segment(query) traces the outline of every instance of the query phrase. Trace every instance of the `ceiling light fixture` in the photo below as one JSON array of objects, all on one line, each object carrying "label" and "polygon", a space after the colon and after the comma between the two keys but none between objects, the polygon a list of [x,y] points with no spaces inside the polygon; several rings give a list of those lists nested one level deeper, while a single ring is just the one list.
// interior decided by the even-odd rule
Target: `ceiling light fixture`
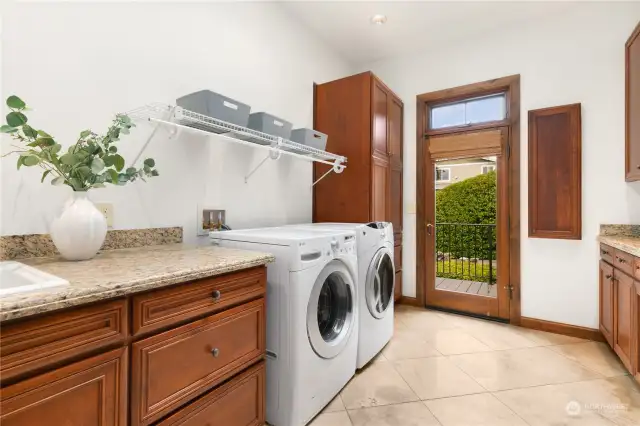
[{"label": "ceiling light fixture", "polygon": [[388,18],[384,15],[380,14],[375,14],[371,19],[371,23],[378,25],[382,25],[386,23],[387,19]]}]

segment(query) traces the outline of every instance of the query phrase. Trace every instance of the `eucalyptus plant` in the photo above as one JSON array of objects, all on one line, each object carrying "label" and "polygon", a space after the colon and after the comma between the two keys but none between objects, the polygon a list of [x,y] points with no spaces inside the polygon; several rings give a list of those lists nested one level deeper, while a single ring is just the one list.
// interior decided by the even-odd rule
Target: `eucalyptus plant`
[{"label": "eucalyptus plant", "polygon": [[8,134],[25,146],[12,145],[15,149],[6,155],[18,153],[17,168],[38,166],[43,169],[41,183],[49,176],[53,177],[51,185],[68,185],[75,191],[86,191],[92,188],[104,187],[106,183],[121,185],[140,179],[144,181],[146,177],[158,176],[154,160],[150,158],[145,159],[141,168],[130,167],[125,169],[125,160],[118,152],[116,144],[122,135],[128,135],[135,125],[127,115],[117,114],[105,135],[99,135],[90,130],[83,130],[76,141],[64,152],[60,143],[52,136],[43,130],[37,130],[29,124],[25,113],[29,110],[23,100],[16,96],[11,96],[5,101],[11,112],[6,115],[6,124],[0,127],[0,132]]}]

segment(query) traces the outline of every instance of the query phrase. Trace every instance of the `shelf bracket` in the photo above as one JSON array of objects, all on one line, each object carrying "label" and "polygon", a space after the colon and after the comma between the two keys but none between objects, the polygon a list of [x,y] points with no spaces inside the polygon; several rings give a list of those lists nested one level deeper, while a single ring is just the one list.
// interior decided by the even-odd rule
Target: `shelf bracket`
[{"label": "shelf bracket", "polygon": [[[131,164],[134,165],[136,164],[151,141],[155,136],[158,130],[162,126],[156,123],[152,131],[147,138],[147,139],[138,153]],[[177,133],[178,129],[175,128],[169,131],[169,139],[172,139]],[[168,113],[168,117],[172,117],[175,107],[171,107]],[[147,121],[152,122],[148,119]]]},{"label": "shelf bracket", "polygon": [[319,182],[331,173],[334,172],[338,174],[342,173],[344,171],[345,167],[346,166],[342,165],[343,160],[338,159],[340,160],[336,160],[333,166],[311,185],[313,187]]},{"label": "shelf bracket", "polygon": [[255,167],[245,176],[245,183],[248,183],[249,178],[260,168],[263,166],[266,161],[270,159],[274,160],[278,160],[281,156],[280,146],[282,145],[282,138],[278,138],[278,141],[273,143],[271,147],[267,156]]}]

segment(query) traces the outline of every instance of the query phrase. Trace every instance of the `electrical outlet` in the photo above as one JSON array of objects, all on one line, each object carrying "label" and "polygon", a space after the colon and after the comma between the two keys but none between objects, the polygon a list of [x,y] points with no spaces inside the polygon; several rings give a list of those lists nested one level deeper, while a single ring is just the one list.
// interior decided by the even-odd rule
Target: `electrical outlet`
[{"label": "electrical outlet", "polygon": [[95,205],[98,210],[103,214],[107,222],[108,229],[113,227],[113,205],[110,203],[96,203]]}]

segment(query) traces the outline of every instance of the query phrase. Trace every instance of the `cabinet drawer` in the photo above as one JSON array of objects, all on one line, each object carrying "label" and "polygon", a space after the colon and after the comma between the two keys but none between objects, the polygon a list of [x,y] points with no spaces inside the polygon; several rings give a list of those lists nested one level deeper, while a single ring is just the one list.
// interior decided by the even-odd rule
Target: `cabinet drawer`
[{"label": "cabinet drawer", "polygon": [[3,384],[27,373],[34,373],[62,362],[119,342],[123,342],[127,335],[127,308],[125,299],[110,302],[13,323],[2,326],[0,333],[0,372]]},{"label": "cabinet drawer", "polygon": [[194,282],[133,297],[133,335],[139,335],[203,315],[217,311],[263,296],[266,289],[266,267],[260,267],[222,276],[199,280]]},{"label": "cabinet drawer", "polygon": [[634,266],[634,257],[627,253],[619,250],[615,250],[614,263],[613,262],[614,267],[622,271],[631,276],[633,276],[634,272],[633,270]]},{"label": "cabinet drawer", "polygon": [[636,280],[640,280],[640,259],[634,257],[634,264],[633,266],[634,276]]},{"label": "cabinet drawer", "polygon": [[127,348],[122,348],[75,363],[59,369],[15,384],[2,389],[2,395],[0,423],[4,426],[21,426],[54,425],[77,426],[97,425],[108,426],[126,426],[127,406]]},{"label": "cabinet drawer", "polygon": [[132,349],[131,426],[148,425],[215,386],[263,357],[265,352],[265,310],[264,297],[257,300],[134,343]]},{"label": "cabinet drawer", "polygon": [[602,259],[611,264],[615,263],[614,262],[614,257],[615,249],[609,246],[604,244],[600,244],[600,254]]},{"label": "cabinet drawer", "polygon": [[211,424],[211,420],[215,418],[215,424],[226,426],[262,426],[265,421],[265,367],[264,361],[240,374],[231,381],[212,391],[158,424],[158,426],[198,426]]}]

